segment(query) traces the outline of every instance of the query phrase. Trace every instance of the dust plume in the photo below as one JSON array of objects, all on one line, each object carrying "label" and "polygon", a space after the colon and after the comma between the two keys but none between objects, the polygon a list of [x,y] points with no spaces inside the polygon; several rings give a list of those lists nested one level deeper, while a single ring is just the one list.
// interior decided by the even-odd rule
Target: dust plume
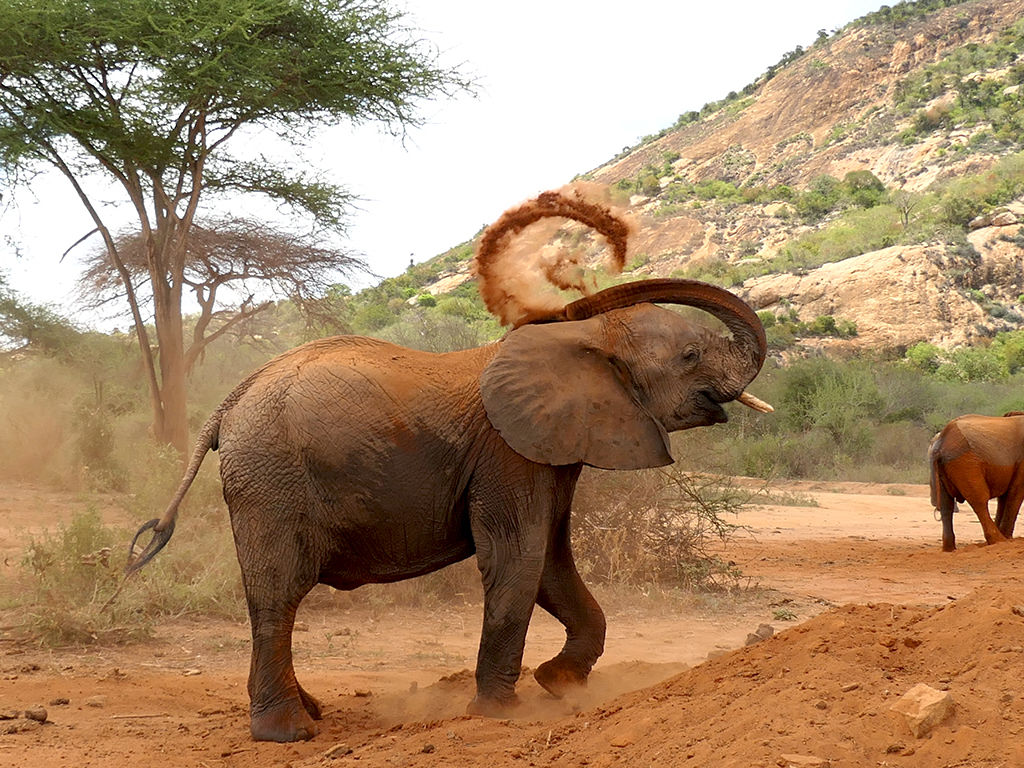
[{"label": "dust plume", "polygon": [[618,274],[625,264],[633,222],[611,206],[607,188],[594,184],[576,183],[555,191],[548,191],[506,212],[486,230],[479,241],[473,267],[485,305],[503,324],[515,327],[556,314],[568,301],[558,291],[577,291],[585,296],[597,291],[595,275],[587,269],[582,249],[569,249],[549,243],[567,218],[587,225],[605,237],[611,250],[608,268],[612,274]]}]

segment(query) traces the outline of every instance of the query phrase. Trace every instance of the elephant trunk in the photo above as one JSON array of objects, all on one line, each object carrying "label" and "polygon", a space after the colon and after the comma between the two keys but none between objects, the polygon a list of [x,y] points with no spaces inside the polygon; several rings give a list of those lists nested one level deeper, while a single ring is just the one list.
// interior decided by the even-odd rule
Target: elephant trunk
[{"label": "elephant trunk", "polygon": [[[608,311],[641,303],[669,303],[694,307],[709,313],[723,322],[732,334],[732,351],[737,360],[742,361],[743,371],[739,377],[746,384],[755,378],[766,358],[767,344],[764,327],[754,311],[743,301],[727,290],[704,282],[686,279],[660,278],[618,285],[568,304],[553,320],[583,320]],[[758,411],[767,412],[773,410],[771,406],[743,391],[742,389],[731,398]]]}]

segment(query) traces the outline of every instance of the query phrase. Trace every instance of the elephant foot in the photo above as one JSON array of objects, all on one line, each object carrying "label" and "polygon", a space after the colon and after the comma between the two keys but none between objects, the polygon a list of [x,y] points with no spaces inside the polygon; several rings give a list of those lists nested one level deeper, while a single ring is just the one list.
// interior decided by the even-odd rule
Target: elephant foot
[{"label": "elephant foot", "polygon": [[986,533],[985,537],[987,545],[1006,542],[1008,539],[1000,532],[997,531],[991,534]]},{"label": "elephant foot", "polygon": [[508,718],[513,716],[516,709],[520,707],[521,701],[514,693],[510,699],[495,699],[477,694],[467,707],[466,714],[494,718]]},{"label": "elephant foot", "polygon": [[956,551],[957,548],[955,543],[943,543],[942,547],[942,551],[947,552],[951,552]]},{"label": "elephant foot", "polygon": [[556,657],[542,664],[534,671],[534,678],[542,687],[559,700],[574,690],[586,685],[589,671],[585,669],[583,665],[561,656]]},{"label": "elephant foot", "polygon": [[319,705],[309,695],[301,700],[297,700],[269,709],[251,715],[250,731],[254,740],[259,741],[287,742],[304,741],[311,739],[317,734],[318,730],[306,699],[316,707],[317,717],[319,713]]}]

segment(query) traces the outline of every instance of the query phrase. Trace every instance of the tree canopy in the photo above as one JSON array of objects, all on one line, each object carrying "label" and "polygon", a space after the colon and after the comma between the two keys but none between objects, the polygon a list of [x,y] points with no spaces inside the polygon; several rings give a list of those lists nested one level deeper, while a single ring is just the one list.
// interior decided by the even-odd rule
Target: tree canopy
[{"label": "tree canopy", "polygon": [[[458,70],[441,67],[438,52],[405,24],[405,16],[379,0],[26,0],[0,6],[0,172],[9,186],[27,182],[40,170],[55,168],[71,184],[90,217],[98,234],[111,269],[120,281],[148,373],[156,436],[184,451],[187,441],[184,388],[186,364],[181,313],[191,236],[202,199],[254,194],[278,204],[311,233],[343,233],[352,198],[343,187],[302,164],[301,151],[324,128],[342,123],[376,122],[398,137],[421,122],[416,109],[425,100],[469,90],[473,86]],[[111,188],[134,210],[136,239],[120,237],[108,219]],[[252,153],[253,137],[265,129],[296,150],[286,161]],[[143,263],[159,356],[151,344],[137,277]],[[139,242],[144,258],[122,254],[124,242]],[[333,264],[343,271],[357,265],[350,258]]]},{"label": "tree canopy", "polygon": [[48,354],[65,354],[77,339],[79,334],[72,324],[52,309],[26,300],[9,286],[6,276],[0,271],[0,350],[11,351],[32,348]]}]

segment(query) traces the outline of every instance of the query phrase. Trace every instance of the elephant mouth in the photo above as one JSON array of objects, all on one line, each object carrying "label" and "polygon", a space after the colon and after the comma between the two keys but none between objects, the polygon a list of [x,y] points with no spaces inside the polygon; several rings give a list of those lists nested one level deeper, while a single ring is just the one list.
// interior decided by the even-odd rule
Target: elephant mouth
[{"label": "elephant mouth", "polygon": [[715,399],[710,392],[697,392],[689,403],[685,403],[674,412],[671,419],[672,423],[664,425],[668,431],[674,431],[729,422],[728,416],[721,404]]}]

